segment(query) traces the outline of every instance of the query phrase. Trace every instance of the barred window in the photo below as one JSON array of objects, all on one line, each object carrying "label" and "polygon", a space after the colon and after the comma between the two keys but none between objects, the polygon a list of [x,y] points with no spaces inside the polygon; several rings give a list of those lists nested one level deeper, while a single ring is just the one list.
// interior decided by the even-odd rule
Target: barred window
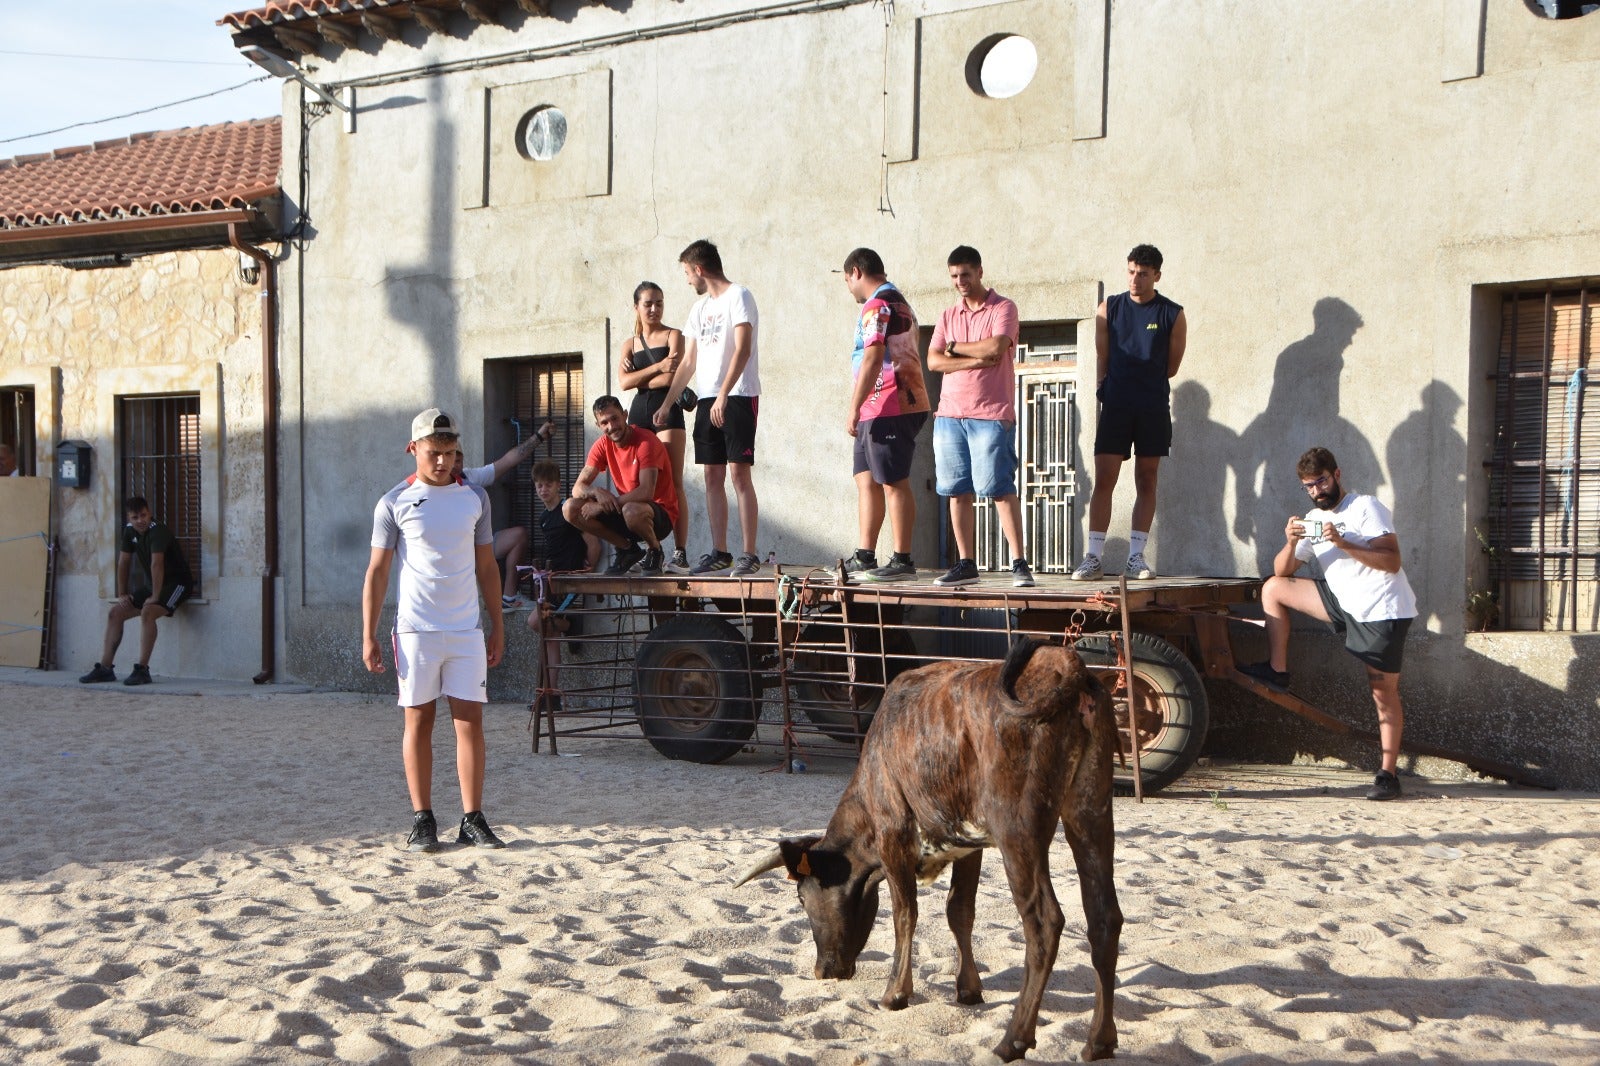
[{"label": "barred window", "polygon": [[118,474],[118,529],[124,523],[120,502],[134,495],[147,499],[154,519],[167,525],[179,542],[194,579],[196,594],[201,593],[202,557],[201,433],[198,392],[160,395],[118,397],[116,403]]},{"label": "barred window", "polygon": [[1600,318],[1593,307],[1600,289],[1554,289],[1507,294],[1502,303],[1500,344],[1495,376],[1496,431],[1489,472],[1490,494],[1487,545],[1502,627],[1507,629],[1585,631],[1600,630],[1600,412],[1594,408],[1600,396],[1591,364],[1600,341]]},{"label": "barred window", "polygon": [[531,478],[532,463],[546,458],[557,463],[561,472],[563,494],[567,493],[583,468],[587,452],[586,431],[590,423],[584,391],[581,354],[565,354],[492,361],[485,368],[486,463],[536,432],[548,417],[556,424],[551,440],[537,447],[527,461],[496,482],[491,491],[497,526],[522,525],[529,533],[528,561],[536,565],[549,555],[537,518],[543,507],[537,501]]}]

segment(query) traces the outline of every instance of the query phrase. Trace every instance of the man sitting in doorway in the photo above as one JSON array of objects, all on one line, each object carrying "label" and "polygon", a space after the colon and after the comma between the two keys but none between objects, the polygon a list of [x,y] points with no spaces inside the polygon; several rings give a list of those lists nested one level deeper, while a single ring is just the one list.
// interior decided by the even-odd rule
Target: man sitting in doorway
[{"label": "man sitting in doorway", "polygon": [[153,683],[148,664],[157,638],[157,620],[171,616],[192,593],[192,575],[177,538],[165,524],[155,521],[145,497],[135,496],[126,500],[124,507],[126,523],[121,537],[116,580],[117,598],[110,607],[101,660],[79,680],[83,684],[115,681],[114,660],[127,620],[141,618],[140,656],[123,684],[132,686]]}]

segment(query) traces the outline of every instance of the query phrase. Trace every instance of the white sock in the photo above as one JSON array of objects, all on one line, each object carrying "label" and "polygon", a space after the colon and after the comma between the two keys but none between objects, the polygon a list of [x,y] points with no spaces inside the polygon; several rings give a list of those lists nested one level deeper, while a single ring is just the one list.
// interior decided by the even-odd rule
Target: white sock
[{"label": "white sock", "polygon": [[1148,538],[1148,532],[1135,531],[1130,532],[1129,542],[1130,544],[1130,556],[1143,554]]},{"label": "white sock", "polygon": [[1091,531],[1088,534],[1087,554],[1099,557],[1103,555],[1105,542],[1107,534],[1105,531]]}]

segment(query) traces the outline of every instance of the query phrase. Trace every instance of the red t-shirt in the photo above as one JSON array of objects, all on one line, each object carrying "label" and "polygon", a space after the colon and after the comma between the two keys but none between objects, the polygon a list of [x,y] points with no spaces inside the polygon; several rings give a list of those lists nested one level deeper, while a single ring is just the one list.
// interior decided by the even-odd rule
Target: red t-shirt
[{"label": "red t-shirt", "polygon": [[617,444],[603,434],[591,448],[585,464],[601,473],[609,473],[618,495],[624,495],[637,487],[641,481],[640,470],[653,468],[658,471],[652,500],[663,507],[675,525],[678,517],[676,491],[669,455],[653,431],[630,425],[630,434],[623,444]]}]

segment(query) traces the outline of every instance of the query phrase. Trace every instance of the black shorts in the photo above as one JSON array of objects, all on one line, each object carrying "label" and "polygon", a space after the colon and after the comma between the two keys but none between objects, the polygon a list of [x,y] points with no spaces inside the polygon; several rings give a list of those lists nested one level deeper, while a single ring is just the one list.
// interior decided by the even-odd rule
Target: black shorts
[{"label": "black shorts", "polygon": [[1093,454],[1113,454],[1127,457],[1135,453],[1141,457],[1163,457],[1169,455],[1172,437],[1172,422],[1168,405],[1138,407],[1121,404],[1101,404]]},{"label": "black shorts", "polygon": [[697,465],[724,465],[728,463],[754,464],[755,458],[754,450],[757,424],[759,397],[729,396],[725,406],[723,427],[714,426],[709,412],[716,398],[701,398],[697,407],[693,436],[694,444],[694,460]]},{"label": "black shorts", "polygon": [[1404,644],[1412,619],[1408,618],[1361,622],[1350,617],[1339,604],[1325,581],[1317,581],[1316,585],[1329,618],[1328,625],[1331,632],[1344,637],[1347,651],[1368,666],[1385,673],[1401,673]]},{"label": "black shorts", "polygon": [[907,479],[910,475],[916,447],[916,438],[929,417],[925,411],[920,413],[882,416],[858,423],[854,449],[853,475],[870,471],[875,482],[880,485],[893,484]]},{"label": "black shorts", "polygon": [[[636,540],[637,536],[627,525],[621,513],[608,511],[599,516],[598,521],[604,528],[630,540]],[[651,501],[650,505],[653,510],[653,529],[658,541],[672,531],[672,523],[667,511],[658,503]]]},{"label": "black shorts", "polygon": [[629,425],[656,431],[669,429],[682,430],[686,428],[683,409],[676,403],[669,408],[666,424],[658,428],[654,423],[654,414],[666,399],[668,389],[641,389],[636,391],[628,413]]},{"label": "black shorts", "polygon": [[[155,602],[165,609],[167,616],[173,616],[177,608],[192,595],[192,586],[185,584],[166,584],[162,590],[162,594]],[[148,589],[131,592],[131,596],[134,606],[141,609],[150,599],[150,593]]]}]

